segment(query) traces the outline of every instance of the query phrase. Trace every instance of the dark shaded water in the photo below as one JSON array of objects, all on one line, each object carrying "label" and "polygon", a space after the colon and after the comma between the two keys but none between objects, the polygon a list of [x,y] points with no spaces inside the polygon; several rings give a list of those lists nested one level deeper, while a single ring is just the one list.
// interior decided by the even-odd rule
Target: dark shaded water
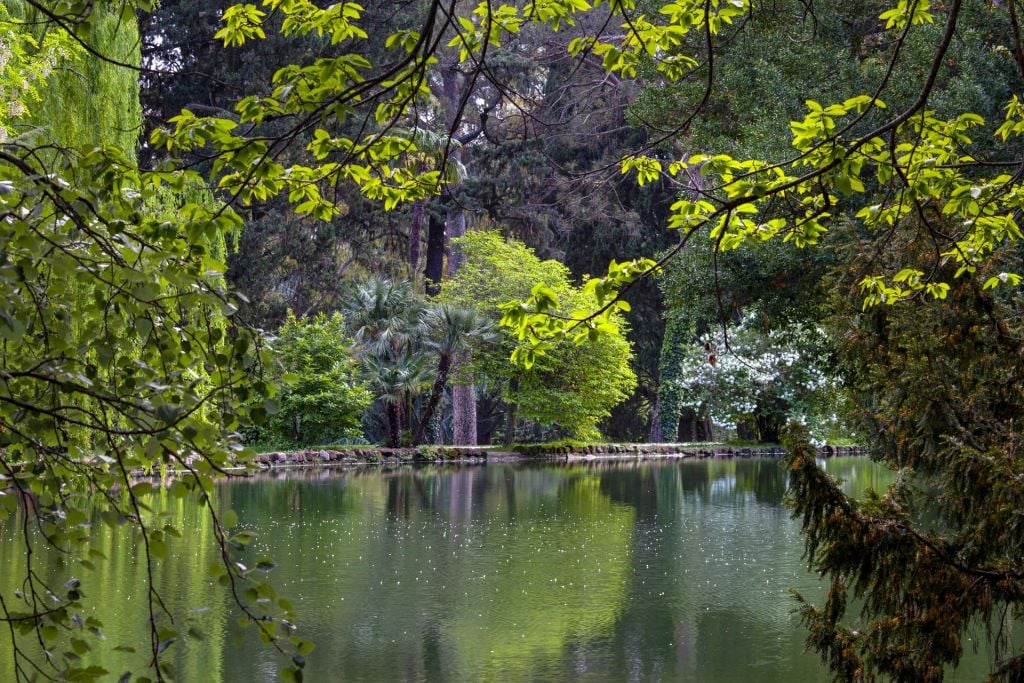
[{"label": "dark shaded water", "polygon": [[[783,502],[787,475],[776,460],[616,462],[570,465],[407,469],[396,471],[308,471],[220,486],[219,505],[233,509],[259,537],[249,561],[270,553],[278,564],[272,575],[280,592],[291,598],[301,616],[300,633],[318,644],[307,666],[307,680],[390,681],[400,680],[789,681],[828,680],[816,657],[805,652],[789,588],[817,596],[822,588],[801,562],[802,539]],[[210,524],[202,511],[161,495],[153,507],[165,509],[187,532],[156,579],[178,618],[181,632],[192,626],[201,636],[173,644],[179,676],[184,681],[273,681],[281,662],[272,652],[238,636],[237,614],[222,590],[207,578],[207,566],[216,561]],[[96,525],[94,543],[109,559],[79,576],[104,625],[109,646],[131,641],[145,650],[145,565],[138,560],[131,536]],[[885,488],[893,476],[864,458],[834,458],[823,463],[855,493]],[[8,596],[16,589],[15,565],[24,552],[9,523],[0,522],[0,589]],[[113,651],[99,661],[111,672],[142,671],[143,656]],[[980,680],[988,662],[977,655],[958,670],[956,680]],[[0,642],[0,681],[12,678],[9,643]],[[51,558],[53,576],[65,576],[56,558]]]}]

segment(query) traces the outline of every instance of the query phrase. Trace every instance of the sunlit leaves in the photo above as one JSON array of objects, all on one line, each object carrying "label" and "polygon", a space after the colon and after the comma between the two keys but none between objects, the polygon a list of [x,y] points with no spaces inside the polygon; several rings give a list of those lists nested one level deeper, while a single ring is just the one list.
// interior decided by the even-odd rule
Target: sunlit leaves
[{"label": "sunlit leaves", "polygon": [[[672,205],[668,226],[688,234],[703,230],[721,250],[741,248],[745,243],[780,239],[799,248],[820,244],[834,217],[850,208],[868,228],[902,228],[921,217],[925,203],[945,221],[960,225],[945,242],[942,258],[959,263],[958,275],[969,274],[1003,242],[1018,238],[1013,212],[1019,206],[1017,190],[1007,191],[1008,180],[972,176],[969,181],[961,168],[974,162],[967,152],[971,131],[984,123],[970,112],[943,121],[925,109],[905,118],[887,135],[863,135],[886,110],[886,103],[862,93],[840,102],[805,101],[806,115],[790,123],[792,143],[799,156],[784,165],[720,154],[700,154],[667,164],[650,154],[633,154],[619,161],[622,174],[635,173],[639,186],[696,172],[714,186],[701,196],[682,196]],[[285,192],[300,213],[327,219],[337,211],[319,189],[343,181],[354,183],[364,195],[390,208],[437,192],[446,173],[437,170],[412,137],[368,131],[359,139],[338,138],[318,129],[308,149],[315,162],[282,167],[257,142],[238,139],[231,123],[197,123],[186,118],[176,119],[174,135],[158,134],[153,142],[178,150],[213,147],[222,186],[245,204]],[[583,33],[568,42],[570,56],[599,60],[605,72],[631,78],[650,66],[671,82],[699,67],[706,36],[715,36],[750,11],[749,0],[672,0],[647,11],[625,2],[609,3],[622,33],[600,36]],[[276,89],[270,98],[248,98],[238,110],[240,123],[257,122],[294,112],[320,110],[327,102],[338,119],[347,119],[363,106],[361,84],[374,67],[351,50],[342,56],[282,69],[275,78]],[[529,23],[541,23],[556,31],[599,4],[583,0],[537,0],[523,4],[478,2],[451,16],[446,42],[466,69],[473,69]],[[436,57],[425,53],[403,63],[382,85],[387,94],[373,102],[373,120],[383,131],[399,121],[415,106],[432,98],[425,75]],[[365,35],[356,28],[363,8],[349,2],[320,10],[307,1],[265,3],[285,16],[285,32],[331,36],[331,40],[361,40]],[[563,334],[565,328],[554,322],[541,323],[546,301],[534,296],[521,314],[510,308],[508,322],[539,344],[545,334]],[[928,0],[901,0],[880,16],[888,29],[933,22]],[[225,40],[244,41],[264,19],[251,4],[225,15]],[[886,288],[866,288],[875,304],[905,299],[900,291],[922,291],[936,298],[946,293],[941,282],[921,282],[919,290],[882,276]],[[386,48],[413,56],[424,36],[402,28],[386,38]],[[1014,98],[996,135],[1003,140],[1024,130],[1024,110]],[[884,201],[865,204],[859,198],[880,189]]]},{"label": "sunlit leaves", "polygon": [[898,28],[902,29],[907,25],[908,19],[914,26],[926,23],[934,23],[934,14],[930,11],[931,5],[930,0],[899,0],[896,7],[879,14],[879,19],[885,22],[885,29]]},{"label": "sunlit leaves", "polygon": [[[313,33],[319,36],[329,36],[332,45],[345,40],[367,38],[366,32],[355,23],[361,16],[364,7],[354,2],[333,3],[323,10],[308,0],[264,0],[263,5],[271,10],[281,12],[284,16],[281,30],[286,35],[305,35]],[[222,17],[223,27],[213,37],[222,41],[226,47],[240,46],[253,39],[266,38],[262,25],[266,13],[251,4],[238,4],[226,9]]]},{"label": "sunlit leaves", "polygon": [[660,161],[649,157],[639,156],[624,159],[621,163],[621,173],[624,175],[633,170],[637,170],[637,183],[641,187],[650,182],[656,181],[659,178],[662,171],[662,165]]},{"label": "sunlit leaves", "polygon": [[591,5],[585,0],[529,0],[523,10],[523,16],[530,20],[536,20],[548,24],[556,33],[563,25],[575,26],[574,14],[591,10]]},{"label": "sunlit leaves", "polygon": [[40,41],[35,38],[22,21],[10,16],[4,7],[0,7],[0,94],[0,143],[5,142],[10,135],[8,127],[14,120],[27,118],[40,98],[40,89],[59,64],[73,63],[83,52],[83,48],[64,30],[58,29],[47,31]]},{"label": "sunlit leaves", "polygon": [[385,41],[385,47],[389,49],[399,48],[410,54],[419,42],[421,37],[417,31],[407,29],[403,29],[389,35]]},{"label": "sunlit leaves", "polygon": [[[253,332],[232,322],[235,309],[222,284],[224,237],[238,230],[241,219],[232,209],[201,201],[185,201],[176,194],[196,196],[193,173],[140,173],[122,151],[106,146],[64,150],[48,162],[47,173],[39,173],[37,151],[26,146],[0,145],[0,177],[9,191],[0,195],[0,244],[4,245],[0,268],[0,332],[5,338],[0,379],[0,448],[5,470],[4,494],[19,490],[34,497],[41,533],[86,572],[104,559],[100,551],[88,548],[90,522],[134,527],[146,562],[171,558],[180,530],[159,517],[149,502],[161,492],[153,482],[138,478],[179,469],[168,495],[207,505],[213,490],[213,475],[227,467],[245,467],[252,455],[238,444],[238,429],[249,422],[249,397],[273,394],[273,389],[245,372],[268,360]],[[70,652],[80,657],[96,643],[79,637],[79,631],[98,633],[99,625],[77,616],[85,591],[77,582],[57,596],[30,574],[16,603],[31,609],[42,598],[53,611],[22,623],[30,631],[38,626],[42,638],[63,638],[71,631]],[[187,145],[231,134],[233,122],[201,121],[185,115],[179,122]],[[70,679],[91,680],[90,667],[72,667],[66,672]],[[160,656],[177,636],[160,635]],[[244,579],[237,567],[224,575]]]},{"label": "sunlit leaves", "polygon": [[517,7],[505,4],[495,5],[487,0],[476,6],[472,12],[472,18],[463,16],[456,17],[459,26],[455,35],[448,43],[448,47],[459,47],[459,61],[477,61],[482,58],[485,44],[492,47],[500,47],[502,37],[506,34],[514,34],[518,33],[524,21]]},{"label": "sunlit leaves", "polygon": [[578,344],[597,341],[601,335],[619,331],[619,325],[616,321],[620,311],[629,311],[629,304],[621,299],[622,289],[638,279],[657,270],[657,263],[650,259],[642,258],[623,262],[611,261],[606,276],[588,279],[583,285],[582,293],[587,297],[592,308],[581,308],[568,315],[556,312],[561,304],[550,288],[540,284],[534,287],[530,297],[521,302],[513,301],[502,306],[501,326],[510,328],[524,345],[517,347],[512,356],[513,363],[522,363],[527,369],[552,345],[552,341],[568,337]]},{"label": "sunlit leaves", "polygon": [[[704,28],[713,34],[749,10],[749,0],[680,1],[666,4],[652,19],[635,13],[635,3],[618,0],[609,3],[610,10],[625,17],[623,38],[608,42],[585,36],[571,40],[569,50],[572,55],[594,54],[608,72],[633,77],[643,59],[650,59],[667,78],[679,79],[700,64],[683,41],[689,31]],[[364,97],[358,87],[372,66],[353,51],[336,57],[318,59],[313,65],[285,67],[275,77],[276,88],[270,97],[248,97],[235,108],[241,123],[258,123],[291,113],[321,111],[325,108],[341,121],[353,115]],[[219,155],[235,156],[218,163],[235,170],[221,185],[245,201],[260,200],[282,190],[296,197],[300,212],[329,216],[331,211],[310,192],[295,192],[293,182],[255,147],[210,130],[177,120],[174,135],[156,134],[153,143],[177,151],[210,145]],[[475,66],[484,58],[487,49],[501,47],[504,37],[518,34],[527,22],[546,24],[553,31],[574,23],[574,16],[594,8],[587,0],[534,0],[521,7],[504,3],[480,2],[466,12],[451,17],[453,32],[446,45],[458,50],[459,61]],[[437,191],[437,176],[417,175],[404,160],[373,149],[387,143],[370,135],[363,153],[375,159],[360,170],[324,173],[316,182],[326,185],[343,178],[358,185],[366,196],[384,201],[387,208],[422,197],[425,187]],[[366,38],[366,32],[358,27],[363,7],[351,2],[333,4],[322,10],[307,0],[265,0],[264,6],[283,15],[283,34],[329,36],[332,43]],[[404,64],[380,84],[389,94],[375,103],[374,119],[382,128],[403,117],[415,103],[431,98],[424,71],[436,61],[435,55],[423,55]],[[266,13],[249,3],[227,9],[217,38],[232,47],[263,36]],[[402,29],[387,36],[385,47],[411,54],[423,39],[416,31]],[[651,162],[636,166],[641,184],[653,180]],[[253,172],[252,165],[267,165],[267,172]],[[238,156],[246,148],[251,161]]]},{"label": "sunlit leaves", "polygon": [[996,131],[995,136],[1004,142],[1012,136],[1018,136],[1024,133],[1024,104],[1015,93],[1005,108],[1005,120]]},{"label": "sunlit leaves", "polygon": [[992,289],[1002,284],[1008,284],[1012,286],[1017,286],[1021,283],[1022,279],[1020,275],[1013,273],[1003,272],[986,280],[983,285],[983,289]]},{"label": "sunlit leaves", "polygon": [[[778,236],[800,248],[817,244],[828,231],[831,218],[842,209],[845,199],[868,193],[870,182],[889,190],[875,193],[884,200],[860,207],[854,215],[872,229],[904,227],[912,231],[922,229],[943,233],[941,261],[929,269],[949,263],[957,265],[954,278],[973,273],[1004,244],[1022,238],[1015,214],[1023,205],[1024,192],[1018,178],[1002,172],[985,177],[972,168],[970,131],[983,125],[982,117],[969,112],[941,120],[932,111],[922,110],[899,125],[886,141],[879,137],[856,137],[850,117],[861,117],[874,109],[885,110],[885,103],[862,95],[834,105],[808,100],[805,119],[791,122],[794,146],[802,153],[796,160],[781,166],[758,160],[739,160],[726,155],[698,155],[668,165],[672,177],[698,168],[701,175],[718,180],[714,190],[697,199],[681,198],[672,205],[668,226],[689,232],[705,229],[720,251],[735,249],[752,240],[761,241]],[[860,281],[865,307],[899,302],[921,293],[938,300],[947,297],[949,284],[925,275],[923,269],[905,269],[891,277],[870,275]],[[1007,120],[996,133],[1001,139],[1013,134],[1021,107],[1013,100],[1007,107]],[[780,199],[786,200],[787,210],[778,215],[761,216],[767,206],[777,206]],[[624,170],[643,163],[634,156],[622,162]],[[1012,277],[992,282],[1016,284]],[[941,229],[930,221],[942,221]]]},{"label": "sunlit leaves", "polygon": [[240,46],[249,40],[257,38],[266,38],[262,26],[262,18],[267,15],[252,4],[239,4],[227,8],[222,17],[223,27],[214,35],[215,39],[222,40],[225,46]]},{"label": "sunlit leaves", "polygon": [[881,304],[891,305],[919,294],[923,293],[934,299],[945,299],[950,288],[947,283],[925,281],[925,272],[910,268],[904,268],[897,273],[889,280],[882,276],[866,276],[858,283],[863,295],[862,308],[865,310],[873,306]]}]

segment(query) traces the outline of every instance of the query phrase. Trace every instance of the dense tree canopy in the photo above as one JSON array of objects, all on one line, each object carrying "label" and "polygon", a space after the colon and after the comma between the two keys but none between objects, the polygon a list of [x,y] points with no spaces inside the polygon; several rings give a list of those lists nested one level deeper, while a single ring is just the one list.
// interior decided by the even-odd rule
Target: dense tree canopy
[{"label": "dense tree canopy", "polygon": [[[839,678],[935,680],[963,653],[962,636],[974,619],[991,623],[1023,602],[1018,513],[1024,494],[1017,419],[1024,405],[1018,391],[1020,247],[1024,62],[1018,2],[657,0],[426,1],[379,7],[286,0],[209,8],[200,3],[95,3],[25,0],[0,7],[0,354],[0,441],[4,506],[31,498],[46,542],[72,551],[86,540],[85,513],[99,503],[105,523],[131,522],[150,562],[159,562],[173,528],[147,512],[142,474],[167,466],[185,471],[173,494],[209,505],[213,474],[246,461],[239,430],[278,409],[264,378],[260,339],[236,314],[274,325],[291,305],[301,314],[338,307],[349,268],[391,272],[420,286],[420,246],[426,246],[422,277],[447,300],[491,314],[498,305],[507,331],[501,355],[478,351],[462,364],[501,387],[502,400],[537,421],[560,421],[586,436],[634,384],[624,318],[636,297],[654,318],[650,276],[662,271],[667,330],[659,368],[682,368],[694,341],[720,327],[717,355],[731,352],[728,332],[757,313],[771,325],[829,331],[831,372],[847,384],[863,431],[902,475],[893,490],[866,504],[854,503],[819,469],[797,433],[792,446],[793,499],[807,531],[809,562],[833,583],[825,608],[804,605],[812,643]],[[77,584],[55,592],[36,572],[28,553],[22,594],[0,602],[3,619],[15,629],[17,676],[27,680],[43,667],[65,677],[101,675],[78,664],[81,645],[57,646],[85,599]],[[212,568],[268,641],[296,657],[282,675],[298,679],[309,646],[290,632],[290,605],[230,554],[250,540],[230,515],[214,520],[221,563]],[[393,442],[413,425],[415,393],[441,399],[427,362],[348,315],[357,340],[383,342],[372,356]],[[179,637],[150,582],[148,668],[157,680],[172,675],[164,653]],[[485,217],[574,264],[572,273],[490,233],[466,231]],[[674,421],[689,398],[661,391],[654,411],[654,352],[644,354],[648,411]],[[999,639],[997,677],[1013,681],[1024,675],[1024,655]],[[230,280],[257,294],[236,304],[224,283],[226,248],[245,224]],[[57,653],[47,663],[16,643],[32,634]],[[140,74],[151,135],[138,156]],[[187,79],[207,67],[221,76],[197,86]],[[408,310],[411,327],[427,327],[420,309]],[[846,615],[853,604],[864,613],[856,629]]]},{"label": "dense tree canopy", "polygon": [[[597,425],[634,387],[637,378],[629,366],[631,350],[622,318],[616,315],[611,321],[617,328],[584,347],[568,339],[562,340],[528,368],[513,365],[507,360],[522,344],[507,329],[500,342],[473,355],[472,369],[478,377],[496,389],[507,406],[506,441],[515,440],[516,416],[546,425],[557,425],[568,434],[582,438],[593,438],[598,435]],[[586,296],[569,282],[568,268],[554,260],[542,261],[521,243],[505,240],[495,231],[474,231],[456,241],[467,261],[454,277],[443,283],[441,300],[474,308],[497,323],[501,317],[503,305],[524,299],[538,286],[546,288],[561,301],[561,314],[569,315],[575,307],[586,306]]]},{"label": "dense tree canopy", "polygon": [[[0,339],[0,504],[9,512],[21,501],[33,501],[36,536],[26,520],[24,564],[8,568],[22,578],[17,594],[0,596],[0,614],[11,630],[14,675],[26,680],[42,675],[90,680],[107,673],[80,655],[102,645],[103,624],[80,616],[88,594],[78,579],[62,587],[51,585],[30,550],[41,543],[55,546],[82,570],[104,558],[88,548],[90,520],[114,526],[126,522],[136,528],[146,564],[163,561],[168,539],[182,531],[150,513],[144,498],[151,485],[134,477],[171,467],[182,470],[172,495],[209,506],[215,474],[246,459],[238,444],[238,431],[274,390],[257,377],[262,358],[257,337],[232,319],[236,308],[223,286],[223,237],[239,227],[238,215],[206,202],[188,201],[197,194],[191,177],[140,173],[135,163],[135,143],[141,125],[136,74],[106,60],[138,61],[134,14],[95,9],[77,28],[88,48],[46,21],[41,7],[11,2],[3,8],[3,40],[16,60],[3,66],[6,138],[0,146]],[[150,631],[140,638],[137,676],[163,678],[172,673],[160,656],[180,635],[152,582],[140,602],[149,615]],[[213,572],[254,618],[266,608],[284,615],[285,608],[241,597],[246,585],[257,586],[231,558],[230,529],[235,523],[211,506],[220,561]],[[7,89],[13,71],[23,88]],[[263,633],[276,640],[275,626]],[[74,645],[63,635],[75,631]]]}]

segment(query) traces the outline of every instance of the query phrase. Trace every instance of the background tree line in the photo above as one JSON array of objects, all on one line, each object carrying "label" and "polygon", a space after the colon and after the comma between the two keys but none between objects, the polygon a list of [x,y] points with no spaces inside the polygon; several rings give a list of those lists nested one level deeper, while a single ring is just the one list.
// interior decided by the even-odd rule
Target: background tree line
[{"label": "background tree line", "polygon": [[[446,437],[462,444],[535,426],[533,434],[705,439],[717,420],[757,439],[775,438],[788,419],[801,416],[813,428],[841,416],[906,476],[880,498],[855,504],[816,465],[804,441],[792,442],[793,498],[806,527],[809,561],[833,583],[827,606],[802,610],[814,645],[838,677],[934,680],[961,655],[962,635],[975,618],[992,621],[1021,602],[1018,429],[1020,147],[1024,110],[1018,98],[1024,64],[1016,2],[707,3],[553,0],[525,4],[414,2],[372,7],[276,1],[257,6],[135,2],[110,8],[27,0],[4,7],[0,158],[3,378],[0,410],[5,489],[37,501],[47,542],[72,551],[88,538],[79,521],[100,495],[110,524],[131,521],[153,563],[177,529],[150,518],[131,472],[173,465],[189,472],[173,494],[208,506],[213,475],[250,457],[238,439],[270,429],[300,440],[319,438],[318,423],[392,442]],[[292,608],[230,554],[251,541],[230,516],[215,523],[222,562],[212,575],[230,588],[265,640],[300,655],[310,647],[287,630]],[[4,620],[48,643],[72,627],[83,596],[75,585],[55,593],[34,571],[29,556],[19,608],[2,605]],[[180,636],[162,616],[158,590],[149,585],[149,655],[157,679],[169,674],[159,656]],[[996,676],[1015,681],[1024,658],[1000,639]],[[17,675],[28,678],[39,664],[18,649]],[[844,611],[861,604],[869,626],[853,629]],[[73,649],[59,665],[84,677],[100,673],[76,667]],[[372,402],[369,419],[357,428],[354,416]],[[252,325],[279,332],[269,342]]]}]

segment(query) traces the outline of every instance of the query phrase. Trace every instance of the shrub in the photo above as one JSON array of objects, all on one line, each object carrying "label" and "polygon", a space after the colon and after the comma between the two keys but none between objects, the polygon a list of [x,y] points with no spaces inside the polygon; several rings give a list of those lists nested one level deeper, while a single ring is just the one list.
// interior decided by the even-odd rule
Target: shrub
[{"label": "shrub", "polygon": [[362,439],[361,416],[372,401],[371,393],[360,379],[360,369],[351,352],[352,340],[345,335],[343,318],[338,312],[329,317],[321,313],[311,319],[298,319],[290,311],[273,344],[280,362],[276,377],[282,385],[279,409],[268,421],[262,437],[301,445]]}]

